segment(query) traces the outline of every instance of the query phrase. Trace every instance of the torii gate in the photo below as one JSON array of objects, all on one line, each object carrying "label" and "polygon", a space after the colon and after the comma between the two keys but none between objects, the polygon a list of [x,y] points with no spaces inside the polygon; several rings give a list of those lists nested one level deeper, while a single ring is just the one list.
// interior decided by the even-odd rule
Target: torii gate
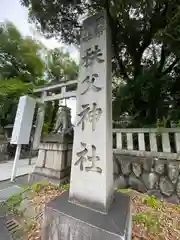
[{"label": "torii gate", "polygon": [[[26,109],[26,113],[25,111],[25,107],[27,102],[25,98],[24,99],[24,95],[19,103],[19,105],[16,114],[16,118],[13,130],[13,132],[11,140],[12,143],[17,145],[16,150],[13,166],[11,177],[11,181],[14,181],[14,178],[16,174],[16,166],[20,156],[22,141],[28,141],[29,136],[30,134],[30,127],[31,123],[27,120],[32,121],[33,116],[35,104],[37,103],[41,104],[38,110],[36,121],[36,127],[34,135],[33,144],[31,150],[38,150],[41,137],[42,129],[44,121],[45,111],[45,110],[44,106],[46,102],[50,101],[67,99],[76,97],[77,80],[68,81],[66,80],[61,80],[61,83],[55,84],[48,84],[40,87],[34,90],[33,92],[38,95],[40,93],[41,97],[35,99],[35,101],[29,100],[31,101],[30,108],[31,109]],[[27,118],[28,112],[29,111],[31,112],[29,117],[31,117],[28,119],[24,119],[26,120],[23,126],[21,125],[23,121],[23,117]],[[25,133],[22,137],[22,133],[24,128],[28,128],[27,132],[29,132],[29,134],[25,135]],[[19,123],[22,128],[21,127],[21,131],[19,127]],[[56,91],[56,93],[53,92]],[[18,122],[21,121],[21,123]],[[58,89],[58,94],[57,92]]]},{"label": "torii gate", "polygon": [[[38,98],[37,99],[37,103],[43,104],[39,107],[36,121],[36,127],[34,135],[33,146],[33,150],[37,150],[39,146],[42,130],[43,125],[44,121],[45,111],[44,104],[49,101],[69,99],[70,98],[76,98],[76,96],[77,80],[71,80],[69,81],[65,80],[61,80],[61,82],[56,84],[52,84],[41,86],[33,91],[35,94],[39,94],[42,96]],[[58,89],[58,94],[57,92]]]}]

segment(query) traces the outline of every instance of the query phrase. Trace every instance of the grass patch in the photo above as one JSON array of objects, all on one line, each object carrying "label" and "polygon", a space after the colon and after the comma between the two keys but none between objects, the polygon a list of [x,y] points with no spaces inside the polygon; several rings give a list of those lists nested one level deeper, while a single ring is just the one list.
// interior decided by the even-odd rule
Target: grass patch
[{"label": "grass patch", "polygon": [[147,206],[152,208],[155,209],[159,209],[160,208],[162,204],[161,201],[160,201],[154,196],[146,196],[144,199],[143,203],[147,205]]},{"label": "grass patch", "polygon": [[130,191],[130,189],[118,189],[115,191],[120,192],[124,194],[128,194]]},{"label": "grass patch", "polygon": [[48,181],[40,181],[35,183],[29,188],[33,191],[31,192],[33,192],[37,194],[38,193],[46,186],[50,184],[49,183]]},{"label": "grass patch", "polygon": [[10,197],[5,201],[1,203],[1,206],[5,208],[6,210],[7,208],[7,212],[10,213],[14,214],[15,215],[21,216],[23,215],[23,211],[21,210],[20,209],[21,202],[23,201],[23,195],[24,191],[22,192],[21,192],[18,194],[16,194]]},{"label": "grass patch", "polygon": [[37,182],[35,183],[31,186],[24,186],[23,185],[21,193],[15,194],[11,196],[5,201],[1,203],[0,202],[0,206],[4,207],[7,210],[7,214],[11,214],[10,213],[15,215],[22,216],[25,210],[20,209],[20,206],[22,202],[25,198],[24,194],[26,191],[30,191],[37,194],[42,190],[42,188],[48,185],[48,182],[44,181],[40,181],[42,182]]},{"label": "grass patch", "polygon": [[60,188],[65,191],[69,190],[70,186],[69,182],[68,184],[64,184],[60,185]]},{"label": "grass patch", "polygon": [[[133,239],[156,240],[168,239],[172,239],[176,240],[175,236],[180,236],[180,228],[179,230],[180,222],[180,210],[179,205],[174,205],[167,203],[162,202],[157,199],[153,196],[149,196],[142,194],[130,189],[116,189],[116,191],[128,194],[132,192],[132,196],[133,196],[131,200],[132,204],[133,222],[133,230],[132,228],[133,235]],[[30,199],[33,207],[37,209],[37,213],[43,209],[46,204],[64,191],[68,190],[70,185],[68,184],[59,185],[59,186],[51,184],[45,185],[42,189],[36,184],[34,187],[35,190]],[[21,229],[24,229],[25,234],[23,239],[27,239],[31,240],[40,239],[41,233],[41,223],[40,218],[34,218],[33,222],[29,222],[22,223]]]},{"label": "grass patch", "polygon": [[154,215],[150,214],[152,213],[146,212],[142,212],[144,213],[137,213],[133,215],[133,222],[137,224],[143,224],[149,231],[154,232],[158,232],[159,228],[160,228],[160,224],[158,216]]}]

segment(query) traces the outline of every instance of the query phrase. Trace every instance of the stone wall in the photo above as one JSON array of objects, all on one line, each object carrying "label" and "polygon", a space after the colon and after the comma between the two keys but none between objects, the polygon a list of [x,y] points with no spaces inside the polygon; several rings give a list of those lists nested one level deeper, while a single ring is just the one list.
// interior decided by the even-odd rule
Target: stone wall
[{"label": "stone wall", "polygon": [[147,192],[149,195],[153,194],[158,198],[162,200],[166,200],[173,203],[180,203],[180,161],[170,161],[164,159],[152,158],[141,158],[129,156],[120,156],[116,155],[114,158],[114,170],[115,186],[121,188],[127,188],[129,187],[143,193]]}]

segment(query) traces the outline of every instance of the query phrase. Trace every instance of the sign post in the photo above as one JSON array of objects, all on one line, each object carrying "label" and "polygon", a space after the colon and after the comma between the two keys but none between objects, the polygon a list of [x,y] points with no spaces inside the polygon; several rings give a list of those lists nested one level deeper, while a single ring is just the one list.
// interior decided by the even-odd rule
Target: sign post
[{"label": "sign post", "polygon": [[14,160],[11,178],[11,181],[14,181],[14,179],[16,176],[17,163],[20,157],[21,148],[22,144],[29,144],[30,136],[32,125],[35,108],[36,100],[28,96],[22,96],[20,98],[16,114],[15,122],[14,123],[12,135],[11,140],[11,144],[16,144],[17,146]]},{"label": "sign post", "polygon": [[21,148],[21,144],[18,144],[16,148],[16,151],[14,160],[12,172],[11,177],[11,182],[14,181],[14,178],[16,174],[17,163],[20,157]]}]

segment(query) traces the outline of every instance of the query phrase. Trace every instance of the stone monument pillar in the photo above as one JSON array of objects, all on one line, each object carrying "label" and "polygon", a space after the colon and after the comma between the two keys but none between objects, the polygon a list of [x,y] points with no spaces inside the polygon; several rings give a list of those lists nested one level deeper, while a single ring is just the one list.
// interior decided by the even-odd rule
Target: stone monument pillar
[{"label": "stone monument pillar", "polygon": [[77,93],[77,119],[74,129],[74,136],[72,160],[70,188],[69,193],[66,192],[56,198],[46,206],[44,217],[44,224],[42,234],[42,240],[97,240],[101,239],[106,240],[131,240],[131,221],[130,200],[129,196],[114,191],[113,186],[112,127],[112,111],[111,107],[112,103],[111,72],[111,49],[110,32],[106,15],[104,12],[88,18],[84,21],[82,30],[80,54],[81,58],[79,79]]},{"label": "stone monument pillar", "polygon": [[112,200],[113,188],[113,170],[112,147],[112,93],[111,60],[111,34],[109,29],[106,15],[103,13],[91,17],[84,21],[81,40],[80,57],[81,57],[79,81],[77,92],[77,121],[74,130],[73,157],[72,160],[70,194],[69,198],[71,202],[84,205],[87,207],[94,208],[98,211],[106,213]]}]

